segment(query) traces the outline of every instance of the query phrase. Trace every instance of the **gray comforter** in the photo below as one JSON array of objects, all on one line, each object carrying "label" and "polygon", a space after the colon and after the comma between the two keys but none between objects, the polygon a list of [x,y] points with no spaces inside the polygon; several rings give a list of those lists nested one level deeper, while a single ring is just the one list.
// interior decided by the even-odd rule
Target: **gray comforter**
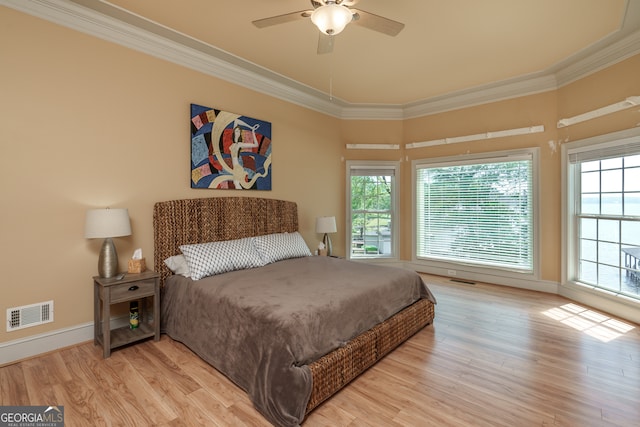
[{"label": "gray comforter", "polygon": [[421,298],[435,299],[416,273],[397,268],[375,266],[328,257],[306,257],[281,261],[260,268],[231,272],[194,281],[180,276],[172,276],[167,280],[162,299],[162,328],[169,336],[185,344],[247,392],[257,409],[272,423],[279,426],[295,426],[302,422],[312,387],[311,373],[306,365],[340,346]]}]

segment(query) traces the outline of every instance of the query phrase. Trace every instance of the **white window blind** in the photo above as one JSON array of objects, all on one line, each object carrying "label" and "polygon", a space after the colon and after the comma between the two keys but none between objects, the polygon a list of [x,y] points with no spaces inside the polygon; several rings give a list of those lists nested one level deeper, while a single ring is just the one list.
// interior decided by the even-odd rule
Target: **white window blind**
[{"label": "white window blind", "polygon": [[611,143],[601,144],[594,147],[584,147],[568,150],[570,164],[572,164],[596,160],[603,160],[633,155],[640,153],[640,140],[624,143],[620,143],[616,141]]},{"label": "white window blind", "polygon": [[395,176],[395,166],[378,166],[374,167],[370,166],[351,166],[349,170],[350,172],[350,176]]},{"label": "white window blind", "polygon": [[533,272],[533,204],[532,200],[533,160],[531,154],[439,164],[416,165],[416,257],[503,268],[524,272]]}]

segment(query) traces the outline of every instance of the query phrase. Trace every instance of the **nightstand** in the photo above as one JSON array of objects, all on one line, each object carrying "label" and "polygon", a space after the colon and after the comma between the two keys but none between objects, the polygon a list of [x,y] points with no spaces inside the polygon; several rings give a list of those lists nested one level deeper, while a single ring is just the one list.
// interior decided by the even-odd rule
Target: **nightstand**
[{"label": "nightstand", "polygon": [[[112,349],[154,336],[155,341],[160,340],[160,303],[159,274],[148,270],[139,274],[127,273],[123,279],[94,277],[94,344],[103,346],[103,358],[109,358]],[[130,302],[140,300],[139,327],[131,330],[128,326],[111,329],[110,323],[111,315],[111,306],[117,303]],[[152,299],[152,313],[147,312]]]}]

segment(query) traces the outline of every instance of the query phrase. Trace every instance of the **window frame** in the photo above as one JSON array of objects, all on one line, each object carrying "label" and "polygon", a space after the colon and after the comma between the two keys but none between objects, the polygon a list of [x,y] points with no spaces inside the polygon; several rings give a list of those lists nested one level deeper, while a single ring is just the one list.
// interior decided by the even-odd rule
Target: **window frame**
[{"label": "window frame", "polygon": [[576,197],[580,197],[576,190],[580,182],[576,182],[573,172],[571,161],[571,156],[579,153],[600,152],[604,154],[611,150],[631,144],[640,144],[640,129],[630,129],[575,141],[563,144],[561,148],[562,182],[561,218],[562,224],[562,238],[561,285],[567,287],[576,287],[584,290],[596,292],[600,295],[607,295],[617,299],[623,299],[640,305],[640,298],[635,298],[614,290],[587,283],[579,282],[579,248],[580,242],[579,225],[580,215],[576,214],[577,208]]},{"label": "window frame", "polygon": [[[398,182],[400,174],[400,161],[376,161],[348,160],[346,163],[346,215],[345,240],[346,244],[345,253],[347,259],[361,261],[379,261],[383,260],[396,261],[399,259],[399,230],[400,230]],[[351,173],[352,169],[393,170],[393,176],[391,190],[391,246],[389,255],[381,254],[372,254],[367,256],[357,257],[352,257],[352,212]]]},{"label": "window frame", "polygon": [[[413,263],[429,267],[434,273],[447,276],[458,275],[459,271],[480,275],[484,277],[501,277],[513,279],[532,280],[538,280],[540,268],[540,242],[539,214],[540,210],[539,191],[539,156],[540,149],[536,147],[521,149],[507,150],[456,156],[439,157],[435,158],[417,159],[412,161],[412,231],[411,254]],[[438,165],[449,166],[479,164],[485,161],[490,162],[500,158],[514,157],[531,156],[532,190],[531,198],[532,208],[532,267],[531,271],[521,271],[502,267],[443,260],[421,257],[417,256],[417,187],[418,169],[426,165],[433,167]]]}]

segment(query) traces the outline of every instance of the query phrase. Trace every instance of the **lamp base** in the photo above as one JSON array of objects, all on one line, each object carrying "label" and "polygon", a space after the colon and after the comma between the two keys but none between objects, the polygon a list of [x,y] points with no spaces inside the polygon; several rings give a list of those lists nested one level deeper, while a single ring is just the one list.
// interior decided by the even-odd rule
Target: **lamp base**
[{"label": "lamp base", "polygon": [[106,238],[104,241],[100,251],[98,263],[98,268],[99,276],[103,278],[108,278],[115,277],[118,273],[118,258],[115,246],[113,242],[112,238]]},{"label": "lamp base", "polygon": [[330,237],[327,232],[326,234],[325,232],[323,239],[323,244],[324,244],[327,251],[327,256],[331,256],[332,254],[332,245]]}]

